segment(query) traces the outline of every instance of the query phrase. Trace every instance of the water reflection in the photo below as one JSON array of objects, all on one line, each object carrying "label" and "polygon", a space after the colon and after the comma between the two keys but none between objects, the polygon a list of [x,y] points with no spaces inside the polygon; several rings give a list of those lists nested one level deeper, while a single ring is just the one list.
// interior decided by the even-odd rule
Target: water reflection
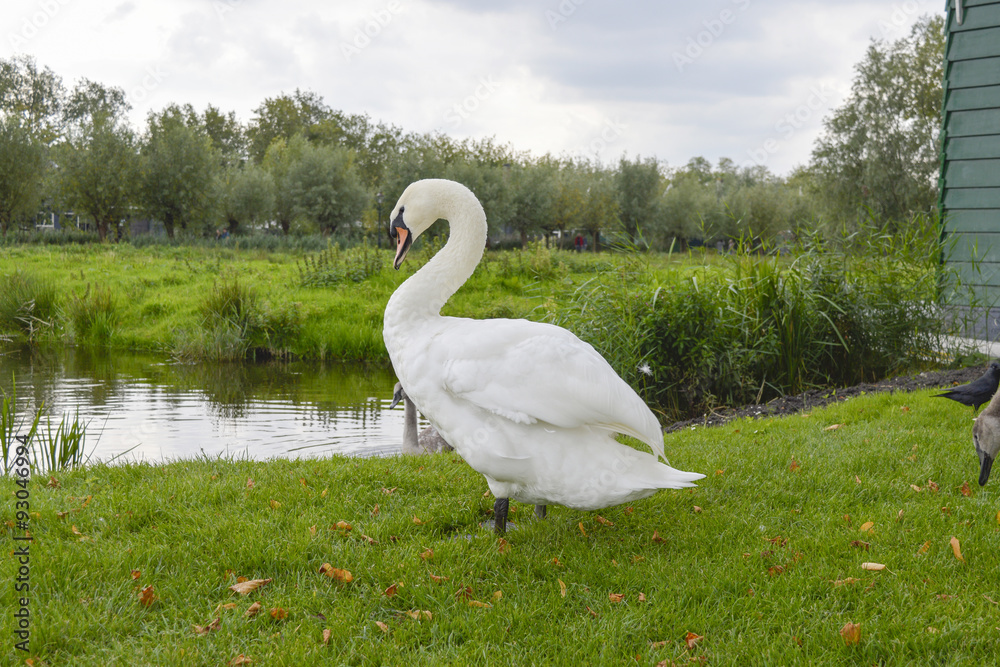
[{"label": "water reflection", "polygon": [[128,460],[163,460],[222,455],[264,459],[279,456],[323,456],[335,453],[365,456],[391,454],[400,451],[403,410],[387,411],[395,378],[390,369],[359,365],[294,362],[258,364],[181,364],[153,355],[114,353],[99,354],[71,349],[45,350],[32,349],[0,352],[0,387],[9,392],[14,376],[21,406],[45,404],[54,418],[77,411],[88,422],[88,451],[101,461],[123,456]]}]

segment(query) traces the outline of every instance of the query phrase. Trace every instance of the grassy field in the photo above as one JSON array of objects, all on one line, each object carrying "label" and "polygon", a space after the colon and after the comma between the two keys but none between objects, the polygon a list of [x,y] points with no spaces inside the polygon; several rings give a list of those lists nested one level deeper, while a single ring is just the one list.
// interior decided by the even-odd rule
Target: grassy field
[{"label": "grassy field", "polygon": [[[383,309],[393,290],[429,258],[431,251],[415,252],[399,272],[392,270],[390,250],[371,250],[380,257],[382,268],[363,280],[313,287],[301,286],[301,261],[312,253],[192,246],[151,246],[137,248],[124,244],[111,246],[10,246],[0,264],[0,275],[24,273],[54,292],[57,304],[51,317],[53,328],[42,330],[39,339],[135,350],[182,351],[208,329],[206,307],[215,292],[236,283],[253,294],[256,326],[279,330],[283,338],[276,344],[297,357],[310,359],[387,360],[381,335]],[[536,272],[532,270],[530,253],[510,252],[490,253],[470,282],[448,305],[445,311],[474,317],[527,316],[547,299],[567,292],[609,263],[606,258],[559,253],[573,268],[553,269],[551,259]],[[99,306],[110,312],[110,323],[102,328],[94,327],[85,316]],[[91,339],[93,331],[100,331],[99,341]]]},{"label": "grassy field", "polygon": [[[3,662],[57,665],[221,665],[243,656],[260,665],[352,664],[639,664],[786,665],[795,664],[989,664],[1000,654],[1000,535],[996,480],[979,488],[969,409],[922,393],[866,396],[799,415],[668,434],[664,444],[674,466],[708,474],[696,490],[667,491],[627,506],[587,513],[554,507],[544,522],[515,502],[514,528],[503,543],[479,526],[493,507],[484,480],[453,454],[405,458],[254,462],[211,460],[107,467],[99,465],[30,482],[30,654],[13,650],[14,582],[19,568],[9,548],[2,560],[0,595]],[[242,577],[269,582],[244,596],[230,589]],[[5,479],[0,483],[11,518],[15,485]],[[881,571],[863,569],[863,562],[885,565]]]}]

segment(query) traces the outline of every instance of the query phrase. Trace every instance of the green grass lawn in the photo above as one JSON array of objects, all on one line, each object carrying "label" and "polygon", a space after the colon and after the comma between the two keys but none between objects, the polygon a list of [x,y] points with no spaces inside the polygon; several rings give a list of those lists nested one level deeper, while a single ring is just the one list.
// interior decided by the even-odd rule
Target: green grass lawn
[{"label": "green grass lawn", "polygon": [[[665,492],[627,506],[587,513],[554,506],[544,522],[518,503],[505,544],[479,526],[493,507],[485,482],[454,454],[404,458],[252,462],[198,460],[156,465],[91,466],[31,482],[30,653],[13,650],[14,581],[18,566],[8,546],[2,569],[0,637],[4,664],[21,664],[29,655],[49,665],[222,665],[243,654],[255,665],[368,664],[686,664],[739,665],[836,664],[990,664],[1000,655],[1000,478],[979,488],[969,409],[922,393],[866,396],[800,415],[682,431],[665,436],[672,465],[708,474],[697,489]],[[239,577],[271,581],[246,596],[229,590]],[[15,484],[3,479],[6,520],[13,516]],[[323,564],[351,572],[349,583],[319,573]],[[848,645],[840,631],[850,622],[860,626],[859,642]],[[139,595],[146,586],[156,598],[144,606]],[[200,635],[195,628],[218,620],[217,628]],[[884,564],[881,572],[862,569],[865,562]],[[952,549],[956,537],[963,560]]]}]

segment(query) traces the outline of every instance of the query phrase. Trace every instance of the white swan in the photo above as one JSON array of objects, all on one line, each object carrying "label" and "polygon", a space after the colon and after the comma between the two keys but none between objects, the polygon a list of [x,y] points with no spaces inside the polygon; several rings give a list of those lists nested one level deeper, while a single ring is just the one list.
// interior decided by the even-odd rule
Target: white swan
[{"label": "white swan", "polygon": [[[650,496],[659,489],[689,487],[704,475],[676,470],[657,460],[664,455],[662,433],[655,416],[636,393],[593,348],[562,327],[523,320],[498,319],[480,320],[440,316],[440,310],[451,295],[470,277],[483,255],[487,231],[486,215],[473,192],[453,181],[432,179],[415,182],[405,190],[392,212],[390,234],[398,245],[393,267],[399,269],[414,239],[441,217],[451,222],[450,238],[444,248],[394,292],[385,308],[383,336],[396,373],[411,400],[471,467],[483,475],[496,499],[494,527],[499,534],[505,531],[509,498],[542,506],[553,503],[581,510],[598,509]],[[615,441],[614,433],[624,433],[645,442],[655,454],[639,451]]]},{"label": "white swan", "polygon": [[404,424],[402,453],[409,454],[434,453],[440,451],[452,451],[453,449],[433,426],[429,426],[418,433],[417,424],[417,411],[413,403],[408,397],[403,389],[401,384],[396,382],[393,397],[388,409],[394,408],[400,402],[404,402]]}]

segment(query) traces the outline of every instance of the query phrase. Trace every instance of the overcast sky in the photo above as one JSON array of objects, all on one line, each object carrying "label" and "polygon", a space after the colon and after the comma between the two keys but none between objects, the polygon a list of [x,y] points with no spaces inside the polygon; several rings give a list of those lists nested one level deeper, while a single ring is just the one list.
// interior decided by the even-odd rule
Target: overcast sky
[{"label": "overcast sky", "polygon": [[715,163],[723,156],[745,165],[762,164],[780,175],[807,161],[825,116],[846,99],[853,71],[873,37],[892,40],[906,35],[919,16],[944,12],[942,1],[761,0],[507,0],[283,0],[5,0],[0,25],[1,55],[28,54],[63,78],[67,88],[83,77],[126,90],[136,126],[142,128],[147,113],[172,103],[191,104],[200,111],[209,103],[248,122],[263,99],[299,89],[317,92],[330,107],[386,121],[412,132],[442,131],[456,138],[491,136],[533,154],[582,155],[615,162],[622,154],[654,156],[676,167],[699,155]]}]

